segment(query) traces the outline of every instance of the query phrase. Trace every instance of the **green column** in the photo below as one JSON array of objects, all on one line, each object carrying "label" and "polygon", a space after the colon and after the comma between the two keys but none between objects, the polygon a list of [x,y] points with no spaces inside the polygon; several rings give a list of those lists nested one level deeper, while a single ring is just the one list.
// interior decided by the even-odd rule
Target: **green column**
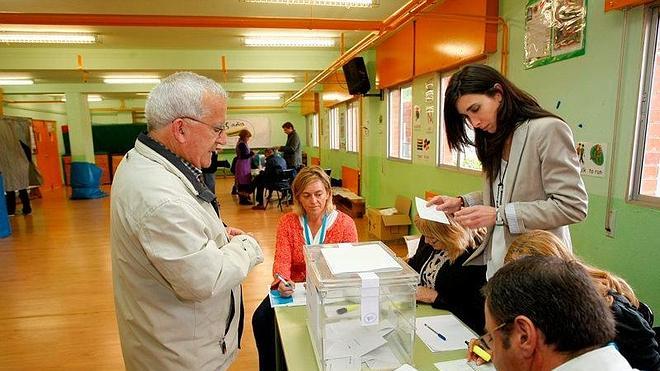
[{"label": "green column", "polygon": [[66,92],[66,106],[72,161],[95,163],[94,150],[92,136],[90,112],[87,100],[87,94],[75,92]]}]

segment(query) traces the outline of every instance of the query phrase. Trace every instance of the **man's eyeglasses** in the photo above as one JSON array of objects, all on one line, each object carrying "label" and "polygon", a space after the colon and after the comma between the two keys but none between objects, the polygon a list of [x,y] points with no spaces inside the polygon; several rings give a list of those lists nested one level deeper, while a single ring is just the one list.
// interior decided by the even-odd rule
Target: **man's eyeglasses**
[{"label": "man's eyeglasses", "polygon": [[492,334],[501,329],[510,323],[509,321],[505,321],[496,327],[492,330],[479,337],[478,340],[479,344],[483,345],[483,347],[487,350],[492,350],[491,345],[493,341],[493,337]]},{"label": "man's eyeglasses", "polygon": [[213,125],[191,117],[179,117],[182,119],[187,119],[195,122],[200,123],[209,127],[212,129],[216,136],[219,136],[224,132],[225,128],[224,129],[224,124],[219,124]]}]

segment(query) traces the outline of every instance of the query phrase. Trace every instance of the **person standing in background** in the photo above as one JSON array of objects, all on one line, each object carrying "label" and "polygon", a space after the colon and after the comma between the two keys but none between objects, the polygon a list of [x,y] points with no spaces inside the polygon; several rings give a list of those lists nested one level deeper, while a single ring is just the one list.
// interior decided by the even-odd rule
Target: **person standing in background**
[{"label": "person standing in background", "polygon": [[301,142],[298,134],[295,130],[293,124],[290,122],[285,122],[282,126],[284,133],[287,134],[287,140],[285,145],[279,148],[280,151],[283,152],[283,156],[286,162],[289,169],[293,169],[298,170],[302,165],[302,153]]},{"label": "person standing in background", "polygon": [[240,205],[253,205],[250,196],[253,190],[251,169],[252,157],[256,154],[250,150],[248,143],[252,135],[247,129],[244,129],[239,132],[239,139],[236,146],[236,155],[235,176]]},{"label": "person standing in background", "polygon": [[[11,121],[16,119],[14,118],[3,117],[0,121],[0,144],[2,148],[0,151],[0,172],[3,176],[6,202],[8,215],[11,216],[15,215],[16,203],[16,191],[18,191],[23,207],[23,214],[28,216],[31,212],[31,206],[27,189],[30,181],[30,163],[22,147],[17,132],[17,124]],[[29,146],[26,150],[30,151]]]}]

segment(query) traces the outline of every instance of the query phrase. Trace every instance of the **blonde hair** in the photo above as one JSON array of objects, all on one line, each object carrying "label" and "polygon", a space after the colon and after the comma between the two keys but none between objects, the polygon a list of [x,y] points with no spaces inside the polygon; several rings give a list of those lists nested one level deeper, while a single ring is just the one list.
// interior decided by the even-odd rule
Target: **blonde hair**
[{"label": "blonde hair", "polygon": [[457,258],[462,255],[465,250],[469,248],[476,248],[482,241],[487,231],[483,228],[477,229],[472,229],[464,227],[457,223],[452,217],[448,217],[449,224],[441,223],[421,218],[417,214],[414,219],[415,226],[424,236],[431,237],[439,241],[447,253],[449,259],[453,264]]},{"label": "blonde hair", "polygon": [[576,261],[583,266],[588,273],[599,292],[611,306],[612,298],[608,295],[610,290],[618,293],[624,296],[634,307],[639,307],[639,301],[628,283],[623,279],[607,271],[594,267],[583,262],[569,251],[560,239],[553,234],[549,232],[541,230],[534,230],[521,235],[513,241],[508,250],[504,260],[505,264],[511,262],[524,256],[554,256],[566,261]]},{"label": "blonde hair", "polygon": [[335,209],[332,199],[332,192],[330,178],[321,167],[315,165],[315,166],[306,167],[302,168],[295,178],[292,184],[292,191],[294,204],[293,207],[294,212],[299,215],[304,215],[305,211],[300,202],[299,199],[305,188],[316,181],[320,181],[328,194],[328,198],[325,207],[325,213],[329,212]]},{"label": "blonde hair", "polygon": [[558,257],[565,261],[576,260],[575,256],[568,250],[560,239],[552,233],[542,230],[534,230],[522,234],[513,241],[509,247],[504,259],[505,265],[524,256],[553,256]]}]

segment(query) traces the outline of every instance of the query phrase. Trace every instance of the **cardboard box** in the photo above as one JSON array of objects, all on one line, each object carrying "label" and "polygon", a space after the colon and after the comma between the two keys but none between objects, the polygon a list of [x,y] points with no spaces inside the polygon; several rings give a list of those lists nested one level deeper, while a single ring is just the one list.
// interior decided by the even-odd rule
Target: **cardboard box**
[{"label": "cardboard box", "polygon": [[370,208],[367,210],[368,222],[368,227],[369,233],[375,236],[382,241],[392,240],[401,238],[409,233],[409,227],[412,223],[409,215],[412,204],[412,200],[403,196],[397,196],[395,203],[395,207],[397,212],[391,215],[384,215],[380,212],[389,208],[380,209],[376,208]]}]

